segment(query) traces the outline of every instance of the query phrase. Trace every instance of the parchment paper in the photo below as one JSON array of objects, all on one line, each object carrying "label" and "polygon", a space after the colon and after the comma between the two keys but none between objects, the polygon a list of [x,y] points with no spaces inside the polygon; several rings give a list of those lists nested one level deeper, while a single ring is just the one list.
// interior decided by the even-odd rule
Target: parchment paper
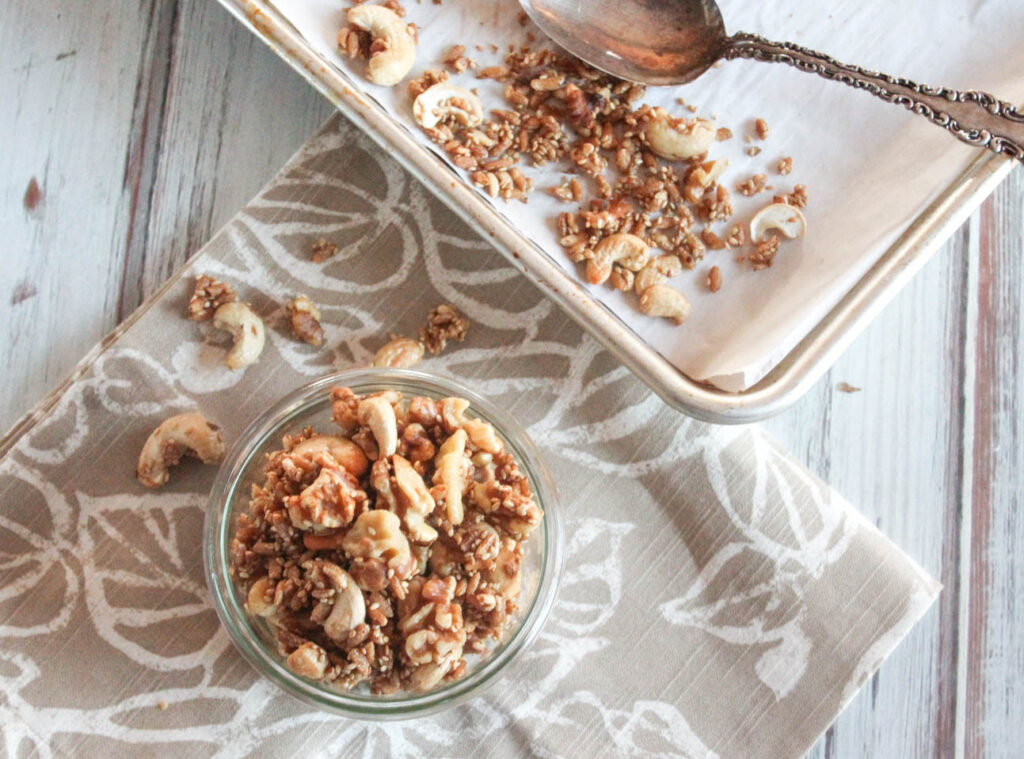
[{"label": "parchment paper", "polygon": [[[732,161],[725,182],[730,187],[757,172],[768,172],[771,183],[788,193],[797,182],[809,187],[808,232],[804,240],[785,243],[771,270],[756,272],[735,262],[732,251],[709,251],[703,264],[672,281],[693,303],[693,314],[682,328],[638,314],[634,299],[604,287],[587,287],[640,336],[686,374],[735,392],[756,383],[817,324],[923,209],[955,179],[977,152],[924,120],[867,95],[781,65],[736,61],[723,65],[684,87],[650,89],[646,101],[689,115],[674,99],[700,106],[699,116],[715,116],[737,136],[714,150]],[[935,85],[986,90],[1013,102],[1024,100],[1024,5],[1014,0],[906,0],[902,2],[802,2],[721,0],[728,30],[753,32],[819,49],[842,60]],[[466,44],[467,54],[486,66],[498,63],[508,43],[524,43],[526,30],[517,21],[518,4],[513,0],[489,2],[446,0],[441,4],[405,2],[409,19],[421,28],[414,75],[439,66],[443,53],[454,44]],[[390,90],[370,84],[362,75],[363,62],[351,63],[337,54],[335,40],[347,5],[339,0],[275,0],[276,5],[329,63],[349,73],[353,83],[378,101],[426,147],[439,153],[414,124],[404,85]],[[566,205],[535,190],[528,203],[495,201],[497,209],[578,278],[581,273],[558,246],[553,219]],[[485,108],[504,107],[499,87],[468,72],[452,79],[480,89]],[[759,157],[748,157],[744,134],[751,134],[754,117],[764,117],[772,130]],[[748,200],[733,192],[737,220],[746,220],[771,197],[770,192]],[[559,184],[561,173],[552,168],[527,171],[539,189]],[[719,265],[725,278],[721,292],[710,295],[703,282],[711,265]],[[780,157],[793,156],[793,174],[782,178],[773,172]],[[476,51],[473,46],[493,44],[502,52]]]}]

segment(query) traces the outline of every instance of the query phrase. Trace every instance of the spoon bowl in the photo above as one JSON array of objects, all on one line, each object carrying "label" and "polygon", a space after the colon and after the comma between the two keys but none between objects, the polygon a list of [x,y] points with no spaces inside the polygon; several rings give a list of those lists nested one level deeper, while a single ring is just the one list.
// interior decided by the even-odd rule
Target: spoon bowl
[{"label": "spoon bowl", "polygon": [[621,0],[521,0],[522,7],[535,23],[557,43],[582,60],[603,71],[623,79],[656,85],[681,84],[695,79],[721,58],[727,47],[727,38],[721,13],[714,0],[641,0],[633,2]]}]

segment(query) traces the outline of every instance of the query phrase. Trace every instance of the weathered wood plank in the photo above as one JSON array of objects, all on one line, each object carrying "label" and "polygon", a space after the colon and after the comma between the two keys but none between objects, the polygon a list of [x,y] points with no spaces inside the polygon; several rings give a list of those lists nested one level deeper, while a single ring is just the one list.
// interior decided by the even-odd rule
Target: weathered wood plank
[{"label": "weathered wood plank", "polygon": [[[947,586],[939,601],[811,752],[812,757],[946,756],[952,744],[956,692],[948,673],[955,672],[957,607],[957,563],[961,486],[960,460],[962,380],[967,231],[962,229],[852,346],[823,381],[788,412],[766,424],[794,453],[845,495],[899,545]],[[842,381],[862,390],[847,394],[837,388]]]},{"label": "weathered wood plank", "polygon": [[[126,230],[121,214],[126,145],[130,144],[135,96],[144,61],[151,56],[154,41],[147,31],[154,17],[157,0],[116,8],[102,4],[63,3],[58,0],[16,0],[0,5],[0,83],[5,105],[0,111],[0,227],[4,232],[4,266],[0,268],[0,366],[4,366],[5,387],[0,396],[0,426],[6,428],[69,369],[82,353],[115,323]],[[26,209],[22,197],[34,177],[42,194],[34,210]]]},{"label": "weathered wood plank", "polygon": [[284,163],[304,141],[333,111],[333,107],[212,0],[180,0],[167,107],[145,246],[138,268],[140,274],[131,307],[135,306],[230,219]]},{"label": "weathered wood plank", "polygon": [[976,275],[971,280],[972,295],[978,302],[971,385],[967,401],[973,408],[973,424],[965,441],[965,457],[971,463],[972,479],[968,496],[971,556],[965,574],[970,593],[963,635],[967,636],[962,670],[966,675],[963,755],[969,758],[1019,756],[1024,742],[1021,718],[1024,713],[1024,637],[1019,633],[1024,611],[1020,589],[1024,586],[1024,521],[1020,517],[1024,464],[1024,417],[1019,399],[1024,391],[1024,377],[1019,364],[1024,346],[1024,329],[1021,324],[1021,306],[1024,290],[1024,183],[1018,170],[982,209],[979,222]]}]

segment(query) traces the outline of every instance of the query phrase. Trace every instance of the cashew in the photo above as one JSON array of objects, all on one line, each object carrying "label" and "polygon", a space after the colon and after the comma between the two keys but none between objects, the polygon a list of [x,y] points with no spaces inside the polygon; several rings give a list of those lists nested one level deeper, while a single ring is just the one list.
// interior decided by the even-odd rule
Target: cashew
[{"label": "cashew", "polygon": [[600,284],[606,281],[611,274],[613,264],[617,263],[621,266],[634,272],[642,269],[646,264],[649,256],[647,244],[638,236],[627,233],[616,233],[601,240],[595,248],[594,257],[587,262],[586,275],[587,281],[593,284]]},{"label": "cashew", "polygon": [[[385,396],[374,396],[360,401],[357,410],[358,419],[360,423],[369,427],[377,444],[380,457],[392,456],[398,447],[397,422],[394,409]],[[357,6],[361,7],[378,7],[376,6]]]},{"label": "cashew", "polygon": [[433,512],[435,503],[421,476],[404,457],[396,454],[393,458],[395,482],[399,491],[404,497],[406,503],[403,520],[411,538],[418,543],[432,543],[437,537],[437,531],[425,522],[425,517]]},{"label": "cashew", "polygon": [[648,121],[645,130],[646,141],[652,151],[661,157],[670,160],[682,160],[701,154],[708,150],[717,138],[717,128],[713,121],[702,119],[685,119],[673,118],[666,113],[662,113]]},{"label": "cashew", "polygon": [[213,326],[218,329],[232,332],[234,345],[225,358],[225,364],[232,370],[239,369],[249,365],[257,360],[264,347],[265,335],[263,322],[246,304],[239,302],[230,302],[219,307],[213,317]]},{"label": "cashew", "polygon": [[300,442],[291,449],[291,454],[312,458],[321,453],[327,453],[340,465],[357,477],[361,477],[366,471],[369,465],[368,461],[361,448],[349,439],[335,436],[315,435]]},{"label": "cashew", "polygon": [[425,129],[430,129],[441,123],[455,122],[464,127],[476,127],[483,121],[483,110],[480,100],[473,92],[446,82],[442,82],[432,86],[417,96],[413,104],[413,111],[416,121]]},{"label": "cashew", "polygon": [[667,285],[657,284],[646,289],[640,296],[640,310],[647,315],[665,317],[674,319],[677,324],[682,324],[688,317],[691,309],[688,299],[681,293]]},{"label": "cashew", "polygon": [[373,38],[371,45],[371,54],[367,68],[367,78],[373,83],[384,86],[392,86],[400,82],[407,74],[414,64],[416,43],[406,23],[393,11],[382,6],[366,4],[350,8],[347,14],[347,20],[350,25],[370,33]]},{"label": "cashew", "polygon": [[323,624],[325,634],[333,641],[342,642],[346,639],[347,633],[365,620],[366,610],[363,594],[353,578],[345,570],[333,563],[323,562],[322,567],[323,573],[330,581],[335,592],[332,610]]},{"label": "cashew", "polygon": [[440,405],[443,420],[450,429],[460,428],[465,430],[469,441],[476,447],[489,454],[497,454],[503,450],[503,443],[496,433],[492,425],[480,419],[466,418],[465,413],[470,404],[468,400],[462,398],[450,397],[441,400]]},{"label": "cashew", "polygon": [[417,563],[411,552],[409,544],[405,536],[401,531],[401,524],[397,515],[384,509],[376,509],[362,513],[349,531],[342,544],[343,549],[351,558],[377,558],[383,560],[398,579],[406,579],[414,572]]},{"label": "cashew", "polygon": [[286,664],[291,671],[300,676],[312,679],[321,679],[325,674],[328,662],[325,650],[318,645],[310,641],[306,641],[287,657]]},{"label": "cashew", "polygon": [[770,230],[776,230],[789,239],[802,237],[806,229],[806,221],[801,211],[793,206],[785,203],[772,203],[756,213],[750,222],[750,234],[752,242],[759,242],[763,240],[766,232]]},{"label": "cashew", "polygon": [[678,256],[666,254],[652,259],[636,276],[634,282],[634,288],[637,295],[642,295],[650,286],[663,284],[669,279],[679,274],[683,268]]},{"label": "cashew", "polygon": [[277,610],[276,604],[272,601],[267,601],[268,593],[275,585],[266,577],[261,577],[253,583],[247,595],[247,599],[245,605],[250,614],[263,617],[269,617],[274,615]]},{"label": "cashew", "polygon": [[414,339],[403,337],[396,337],[380,348],[373,358],[372,365],[376,367],[408,368],[418,364],[424,357],[424,347],[422,343]]},{"label": "cashew", "polygon": [[463,521],[464,513],[462,498],[466,482],[465,463],[464,453],[467,440],[467,432],[460,428],[446,440],[440,449],[435,460],[436,468],[433,479],[435,485],[444,485],[444,502],[448,519],[452,525],[458,525]]},{"label": "cashew", "polygon": [[208,465],[219,461],[224,452],[224,442],[219,427],[210,423],[199,413],[191,412],[178,415],[164,421],[151,433],[140,453],[137,469],[137,477],[143,485],[152,488],[159,488],[169,480],[169,467],[176,465],[187,452],[195,456]]}]

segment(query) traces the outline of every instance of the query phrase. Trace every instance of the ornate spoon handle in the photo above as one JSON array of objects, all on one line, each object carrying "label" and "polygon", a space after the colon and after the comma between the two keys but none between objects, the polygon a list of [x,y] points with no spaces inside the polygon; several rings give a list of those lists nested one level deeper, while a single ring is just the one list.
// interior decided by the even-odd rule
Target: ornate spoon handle
[{"label": "ornate spoon handle", "polygon": [[789,43],[773,42],[752,34],[740,33],[729,37],[723,59],[748,59],[789,64],[799,69],[867,91],[886,101],[900,105],[930,119],[935,124],[948,130],[964,142],[1010,156],[1024,162],[1024,114],[1011,104],[980,91],[960,91],[943,88],[933,88],[904,79],[842,63],[821,53]]}]

